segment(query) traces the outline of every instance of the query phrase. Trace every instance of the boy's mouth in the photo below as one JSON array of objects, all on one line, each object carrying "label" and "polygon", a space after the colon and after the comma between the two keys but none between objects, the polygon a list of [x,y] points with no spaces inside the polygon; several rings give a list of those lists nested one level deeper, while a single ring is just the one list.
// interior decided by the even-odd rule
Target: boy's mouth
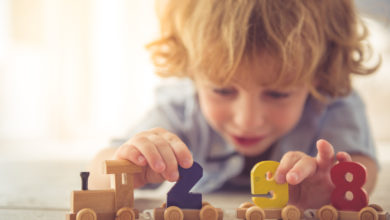
[{"label": "boy's mouth", "polygon": [[235,144],[236,144],[242,147],[250,147],[254,146],[258,143],[262,141],[265,138],[263,137],[247,137],[233,136],[233,135],[231,136]]}]

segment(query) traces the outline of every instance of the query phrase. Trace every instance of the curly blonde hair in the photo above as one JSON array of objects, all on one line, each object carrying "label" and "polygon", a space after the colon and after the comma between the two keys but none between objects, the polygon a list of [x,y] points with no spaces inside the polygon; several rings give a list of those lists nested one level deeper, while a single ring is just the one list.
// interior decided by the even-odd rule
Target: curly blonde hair
[{"label": "curly blonde hair", "polygon": [[[310,86],[312,94],[320,98],[325,96],[332,97],[347,95],[351,90],[351,74],[367,75],[375,71],[379,64],[369,68],[364,65],[370,48],[365,39],[367,35],[367,30],[363,23],[358,17],[352,0],[219,0],[167,0],[157,3],[157,12],[160,23],[161,37],[147,45],[158,75],[164,77],[204,77],[219,85],[224,85],[228,83],[238,74],[242,77],[253,77],[262,85],[274,87],[295,85],[299,83],[306,83]],[[241,63],[249,61],[256,62],[256,55],[267,52],[280,64],[277,71],[268,76],[261,76],[251,73],[237,73],[236,70]]]}]

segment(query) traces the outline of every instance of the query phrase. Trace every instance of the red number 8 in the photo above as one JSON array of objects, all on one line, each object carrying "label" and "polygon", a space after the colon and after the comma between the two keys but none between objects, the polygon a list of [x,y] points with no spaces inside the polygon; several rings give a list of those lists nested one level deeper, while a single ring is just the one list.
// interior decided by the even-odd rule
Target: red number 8
[{"label": "red number 8", "polygon": [[[366,181],[366,172],[365,168],[361,165],[357,163],[353,162],[340,162],[334,166],[331,170],[331,179],[335,186],[335,188],[331,196],[331,203],[336,209],[343,210],[359,211],[359,210],[368,205],[368,197],[366,191],[362,188]],[[346,173],[350,173],[354,176],[351,182],[346,179]],[[346,195],[349,190],[353,195],[353,199],[349,200]]]}]

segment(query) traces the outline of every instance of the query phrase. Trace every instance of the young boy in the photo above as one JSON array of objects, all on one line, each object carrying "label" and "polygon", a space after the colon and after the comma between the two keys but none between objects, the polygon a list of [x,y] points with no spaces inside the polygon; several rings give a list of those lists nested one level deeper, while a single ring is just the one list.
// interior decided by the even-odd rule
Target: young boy
[{"label": "young boy", "polygon": [[148,183],[160,183],[166,180],[175,181],[179,178],[178,167],[190,168],[194,160],[203,166],[205,176],[198,182],[196,190],[205,192],[227,188],[249,188],[249,170],[258,162],[264,160],[281,161],[274,178],[277,182],[290,184],[290,203],[303,208],[316,208],[328,203],[333,186],[330,180],[330,169],[336,161],[356,161],[365,165],[368,173],[365,189],[371,193],[375,184],[378,169],[373,141],[368,127],[363,103],[358,95],[351,89],[350,74],[370,74],[376,69],[363,67],[365,51],[363,41],[367,33],[356,15],[352,0],[330,0],[326,1],[294,0],[288,1],[278,0],[266,1],[244,0],[169,0],[157,5],[161,29],[161,38],[147,45],[159,75],[166,77],[174,76],[191,79],[176,86],[159,90],[157,105],[128,136],[128,140],[118,148],[110,148],[99,153],[92,164],[91,187],[108,186],[107,180],[100,176],[98,169],[102,160],[110,158],[130,160],[138,165],[146,167],[145,171],[135,177],[135,187],[141,187]]}]

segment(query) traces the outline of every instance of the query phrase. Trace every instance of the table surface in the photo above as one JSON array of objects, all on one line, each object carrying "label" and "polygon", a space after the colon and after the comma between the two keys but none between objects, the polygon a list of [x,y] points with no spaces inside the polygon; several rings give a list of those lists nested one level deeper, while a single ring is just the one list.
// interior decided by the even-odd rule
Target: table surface
[{"label": "table surface", "polygon": [[[71,191],[80,189],[80,181],[79,172],[83,170],[86,164],[80,161],[29,161],[31,162],[0,161],[0,172],[1,176],[0,193],[0,220],[27,219],[33,220],[36,219],[44,220],[49,219],[65,219],[65,214],[69,211],[70,203],[70,195]],[[250,195],[245,193],[217,193],[204,195],[204,199],[217,207],[222,208],[225,212],[225,216],[230,216],[229,219],[234,219],[234,209],[238,207],[242,202],[250,201]],[[390,211],[390,203],[388,197],[390,194],[389,190],[390,178],[390,163],[383,163],[375,192],[371,196],[370,203],[380,204],[384,209]],[[141,210],[159,207],[165,199],[166,193],[165,189],[161,189],[156,191],[136,191],[135,196],[135,207]]]}]

